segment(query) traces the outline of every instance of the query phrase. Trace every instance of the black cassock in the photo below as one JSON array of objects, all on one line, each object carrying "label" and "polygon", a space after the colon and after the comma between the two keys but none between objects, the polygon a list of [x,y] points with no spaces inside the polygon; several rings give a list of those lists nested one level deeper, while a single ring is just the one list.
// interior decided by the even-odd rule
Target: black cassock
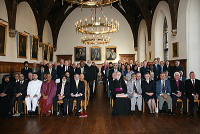
[{"label": "black cassock", "polygon": [[2,84],[0,84],[0,94],[3,93],[7,94],[6,96],[2,97],[0,97],[0,116],[5,117],[8,115],[9,108],[10,102],[11,97],[13,89],[14,88],[12,83],[10,82],[2,82]]},{"label": "black cassock", "polygon": [[113,115],[117,116],[118,115],[129,115],[131,111],[131,103],[129,98],[116,98],[116,94],[124,93],[125,95],[127,92],[127,87],[124,80],[122,79],[118,80],[114,80],[111,84],[111,91],[112,97],[114,100],[114,102],[112,114]]}]

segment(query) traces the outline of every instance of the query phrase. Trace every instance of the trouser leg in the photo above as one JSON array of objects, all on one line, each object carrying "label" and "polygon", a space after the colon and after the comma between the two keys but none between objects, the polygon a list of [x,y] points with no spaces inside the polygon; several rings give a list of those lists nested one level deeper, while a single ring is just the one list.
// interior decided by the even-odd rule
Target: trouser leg
[{"label": "trouser leg", "polygon": [[194,113],[194,97],[192,96],[188,96],[189,102],[189,111],[193,113]]},{"label": "trouser leg", "polygon": [[34,112],[37,106],[38,100],[38,98],[37,97],[33,97],[32,102],[32,111]]},{"label": "trouser leg", "polygon": [[135,111],[136,99],[136,97],[132,97],[131,100],[131,111]]},{"label": "trouser leg", "polygon": [[77,113],[80,109],[80,105],[81,97],[79,97],[76,99],[77,103],[77,107],[76,105],[77,111],[76,111]]},{"label": "trouser leg", "polygon": [[183,95],[179,98],[183,101],[183,112],[186,113],[187,113],[187,99],[185,95]]},{"label": "trouser leg", "polygon": [[92,81],[89,82],[90,92],[90,98],[93,99],[94,98],[93,94],[94,96],[93,87],[94,82]]},{"label": "trouser leg", "polygon": [[142,97],[138,97],[137,100],[137,104],[139,112],[140,111],[142,111]]},{"label": "trouser leg", "polygon": [[[16,100],[16,96],[14,95],[11,100],[9,110],[9,112],[12,112],[12,110],[15,104]],[[13,114],[14,114],[14,113],[13,112]]]},{"label": "trouser leg", "polygon": [[25,100],[28,112],[29,111],[31,111],[31,99],[32,98],[29,97],[25,98]]},{"label": "trouser leg", "polygon": [[172,112],[175,113],[176,113],[176,109],[177,97],[176,95],[172,95]]},{"label": "trouser leg", "polygon": [[66,108],[68,104],[68,98],[64,97],[66,98],[63,98],[64,111],[63,109],[64,113],[66,113]]},{"label": "trouser leg", "polygon": [[172,100],[171,96],[168,95],[167,99],[168,109],[171,109],[172,104]]},{"label": "trouser leg", "polygon": [[17,96],[18,106],[18,112],[20,113],[24,112],[23,107],[23,101],[24,97],[23,96],[19,96],[18,98]]},{"label": "trouser leg", "polygon": [[53,112],[57,112],[57,105],[58,97],[56,95],[53,99]]},{"label": "trouser leg", "polygon": [[158,96],[159,102],[159,110],[162,110],[163,105],[164,101],[164,98],[162,96]]}]

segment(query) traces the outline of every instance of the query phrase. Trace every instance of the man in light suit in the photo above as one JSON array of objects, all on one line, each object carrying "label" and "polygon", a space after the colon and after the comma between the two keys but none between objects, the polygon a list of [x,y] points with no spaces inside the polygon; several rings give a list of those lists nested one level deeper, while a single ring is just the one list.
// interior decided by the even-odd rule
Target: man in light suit
[{"label": "man in light suit", "polygon": [[164,101],[165,98],[167,100],[168,108],[168,112],[169,116],[171,114],[172,98],[170,97],[171,91],[170,81],[169,80],[165,80],[165,73],[161,73],[160,76],[161,80],[157,81],[156,84],[156,95],[159,101],[159,109],[160,113],[163,113],[162,109]]},{"label": "man in light suit", "polygon": [[138,109],[141,115],[142,111],[142,91],[140,82],[137,80],[136,79],[136,74],[133,73],[131,76],[131,80],[129,82],[128,80],[127,87],[128,92],[127,90],[127,92],[129,97],[131,101],[131,108],[132,114],[134,113],[135,109],[136,102],[137,104]]}]

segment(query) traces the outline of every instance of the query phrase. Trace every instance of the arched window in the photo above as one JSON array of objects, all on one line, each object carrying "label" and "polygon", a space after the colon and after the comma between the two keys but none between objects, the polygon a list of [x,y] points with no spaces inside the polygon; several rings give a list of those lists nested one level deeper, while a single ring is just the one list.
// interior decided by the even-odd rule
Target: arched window
[{"label": "arched window", "polygon": [[164,48],[163,46],[164,50],[164,61],[168,60],[169,58],[169,54],[168,50],[169,46],[168,41],[168,26],[166,16],[164,20],[163,33],[163,42]]}]

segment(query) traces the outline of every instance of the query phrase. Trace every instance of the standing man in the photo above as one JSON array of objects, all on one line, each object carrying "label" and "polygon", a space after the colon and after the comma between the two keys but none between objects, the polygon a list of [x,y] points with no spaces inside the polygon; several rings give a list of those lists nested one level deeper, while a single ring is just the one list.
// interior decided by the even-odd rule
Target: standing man
[{"label": "standing man", "polygon": [[52,80],[56,81],[54,80],[56,80],[56,76],[57,72],[56,71],[53,67],[53,66],[52,62],[49,62],[48,67],[49,68],[45,70],[45,74],[50,74],[52,76]]},{"label": "standing man", "polygon": [[145,61],[147,60],[143,61],[143,67],[140,68],[140,72],[141,74],[142,80],[146,80],[145,79],[144,75],[149,72],[149,68],[147,66],[147,61]]},{"label": "standing man", "polygon": [[108,62],[107,64],[106,60],[101,68],[101,73],[103,82],[103,86],[105,93],[106,91],[107,77],[106,76],[106,70],[108,66]]},{"label": "standing man", "polygon": [[64,65],[65,65],[64,70],[64,72],[70,72],[71,68],[71,67],[68,60],[65,60]]},{"label": "standing man", "polygon": [[26,81],[28,78],[28,73],[33,71],[32,70],[32,69],[28,67],[29,65],[28,61],[25,61],[24,63],[24,67],[25,68],[21,69],[21,73],[25,76],[24,77]]},{"label": "standing man", "polygon": [[[33,76],[33,80],[29,82],[27,89],[27,97],[26,95],[25,100],[28,112],[28,116],[33,116],[35,115],[35,111],[38,103],[38,99],[39,100],[41,96],[40,91],[42,83],[42,81],[38,80],[38,76],[37,73],[34,73]],[[31,105],[32,102],[32,107]]]},{"label": "standing man", "polygon": [[32,73],[38,72],[39,70],[38,66],[37,68],[37,63],[35,62],[34,61],[32,69]]},{"label": "standing man", "polygon": [[154,80],[156,81],[160,79],[161,67],[159,64],[158,60],[156,59],[154,59],[153,71],[154,73]]},{"label": "standing man", "polygon": [[57,66],[57,77],[60,78],[65,74],[65,68],[64,63],[64,59],[61,59],[60,61],[60,65]]},{"label": "standing man", "polygon": [[164,103],[164,99],[168,100],[167,101],[168,107],[168,114],[171,115],[171,112],[172,100],[170,96],[171,94],[171,89],[170,82],[169,80],[165,80],[165,75],[166,74],[162,73],[160,75],[161,80],[157,81],[156,84],[156,95],[159,101],[159,107],[160,113],[163,113],[162,108]]}]

